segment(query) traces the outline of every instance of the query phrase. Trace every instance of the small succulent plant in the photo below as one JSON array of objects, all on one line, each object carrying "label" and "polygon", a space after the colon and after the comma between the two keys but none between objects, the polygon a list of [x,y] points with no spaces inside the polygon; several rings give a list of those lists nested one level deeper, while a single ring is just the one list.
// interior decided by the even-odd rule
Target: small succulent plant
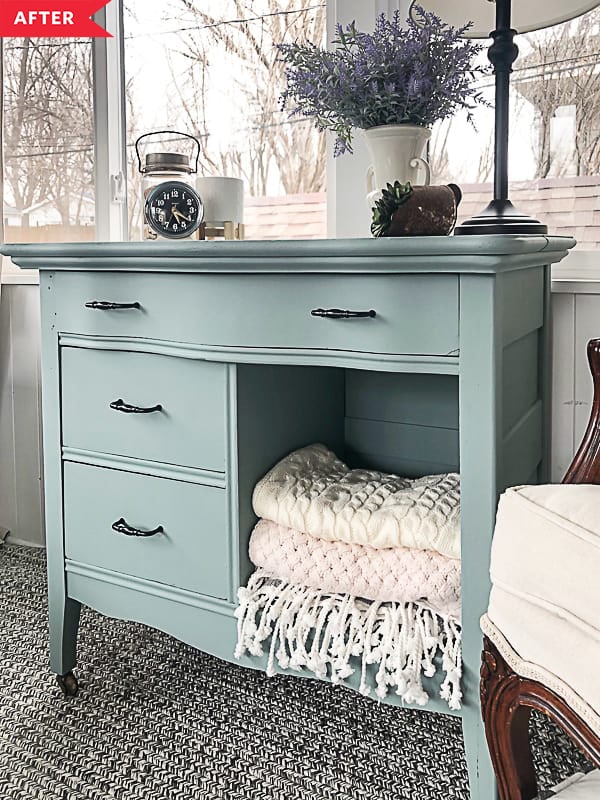
[{"label": "small succulent plant", "polygon": [[413,189],[410,182],[402,183],[397,180],[392,184],[388,182],[386,188],[382,190],[381,196],[376,200],[372,210],[373,214],[371,228],[371,233],[376,237],[385,236],[389,230],[395,212],[405,203],[406,203],[413,193]]}]

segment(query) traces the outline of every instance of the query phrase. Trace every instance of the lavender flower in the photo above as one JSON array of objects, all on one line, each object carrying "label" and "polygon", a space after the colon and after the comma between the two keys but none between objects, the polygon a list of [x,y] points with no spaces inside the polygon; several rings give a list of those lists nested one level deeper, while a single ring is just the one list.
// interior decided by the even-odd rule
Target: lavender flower
[{"label": "lavender flower", "polygon": [[336,135],[334,155],[352,151],[352,128],[366,129],[380,125],[405,123],[428,126],[465,108],[470,122],[475,104],[484,100],[474,85],[477,76],[487,70],[473,65],[481,46],[462,38],[472,23],[456,28],[447,25],[436,15],[416,6],[420,20],[418,25],[410,17],[403,28],[398,10],[389,20],[384,14],[379,15],[372,35],[358,31],[354,22],[344,27],[337,24],[333,50],[324,50],[313,44],[279,44],[278,48],[286,65],[287,88],[280,97],[282,109],[291,106],[291,114],[313,117],[318,130],[332,130]]}]

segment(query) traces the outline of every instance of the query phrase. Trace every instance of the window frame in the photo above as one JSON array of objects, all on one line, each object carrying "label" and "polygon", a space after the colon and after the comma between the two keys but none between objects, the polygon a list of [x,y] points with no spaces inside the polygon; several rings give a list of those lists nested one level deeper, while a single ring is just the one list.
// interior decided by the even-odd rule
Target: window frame
[{"label": "window frame", "polygon": [[[327,236],[333,238],[371,237],[366,202],[361,200],[367,193],[366,176],[369,165],[369,156],[362,136],[355,137],[353,141],[353,154],[333,159],[333,135],[327,134]],[[336,23],[347,24],[354,20],[359,28],[368,30],[373,28],[377,16],[382,13],[389,15],[398,10],[407,18],[412,0],[375,0],[370,4],[360,0],[326,0],[327,8],[327,41],[330,42],[334,37]]]},{"label": "window frame", "polygon": [[[95,196],[95,237],[97,241],[119,241],[127,238],[126,165],[127,161],[126,148],[125,85],[124,63],[123,0],[112,0],[94,15],[94,20],[111,33],[112,37],[91,39],[92,52],[93,112]],[[37,271],[26,271],[15,268],[8,256],[0,256],[0,283],[5,284],[39,284]],[[0,58],[3,66],[3,39],[0,39]],[[2,132],[0,128],[0,160],[3,155]],[[3,240],[3,214],[0,223],[0,240]],[[3,179],[3,171],[0,165],[0,180]],[[3,196],[0,192],[0,203]]]},{"label": "window frame", "polygon": [[94,92],[95,189],[96,241],[113,241],[128,240],[127,199],[127,156],[123,8],[123,0],[113,0],[94,15],[94,20],[112,34],[111,38],[93,38],[92,43],[92,75]]}]

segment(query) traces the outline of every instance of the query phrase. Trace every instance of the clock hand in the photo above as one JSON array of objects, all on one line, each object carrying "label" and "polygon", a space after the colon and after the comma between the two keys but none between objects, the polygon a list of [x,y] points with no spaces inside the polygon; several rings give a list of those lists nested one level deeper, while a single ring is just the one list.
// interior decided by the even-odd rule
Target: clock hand
[{"label": "clock hand", "polygon": [[186,216],[181,212],[178,209],[174,208],[173,210],[173,214],[179,219],[181,218],[189,222],[191,222],[191,218],[190,216]]},{"label": "clock hand", "polygon": [[167,223],[166,222],[166,227],[168,227],[171,223],[173,219],[173,216],[177,214],[177,206],[176,204],[172,204],[171,209],[171,215]]},{"label": "clock hand", "polygon": [[175,210],[173,212],[177,218],[180,218],[186,220],[186,222],[191,222],[193,218],[189,217],[185,217],[187,216],[181,211]]}]

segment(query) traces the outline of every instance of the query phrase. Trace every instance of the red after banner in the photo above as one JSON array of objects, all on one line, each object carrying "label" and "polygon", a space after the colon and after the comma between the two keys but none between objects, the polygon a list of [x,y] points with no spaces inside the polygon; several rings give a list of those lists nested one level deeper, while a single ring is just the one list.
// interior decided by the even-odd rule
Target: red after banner
[{"label": "red after banner", "polygon": [[107,4],[111,0],[0,0],[0,37],[59,38],[68,37],[111,37],[109,33],[91,19],[92,15]]}]

